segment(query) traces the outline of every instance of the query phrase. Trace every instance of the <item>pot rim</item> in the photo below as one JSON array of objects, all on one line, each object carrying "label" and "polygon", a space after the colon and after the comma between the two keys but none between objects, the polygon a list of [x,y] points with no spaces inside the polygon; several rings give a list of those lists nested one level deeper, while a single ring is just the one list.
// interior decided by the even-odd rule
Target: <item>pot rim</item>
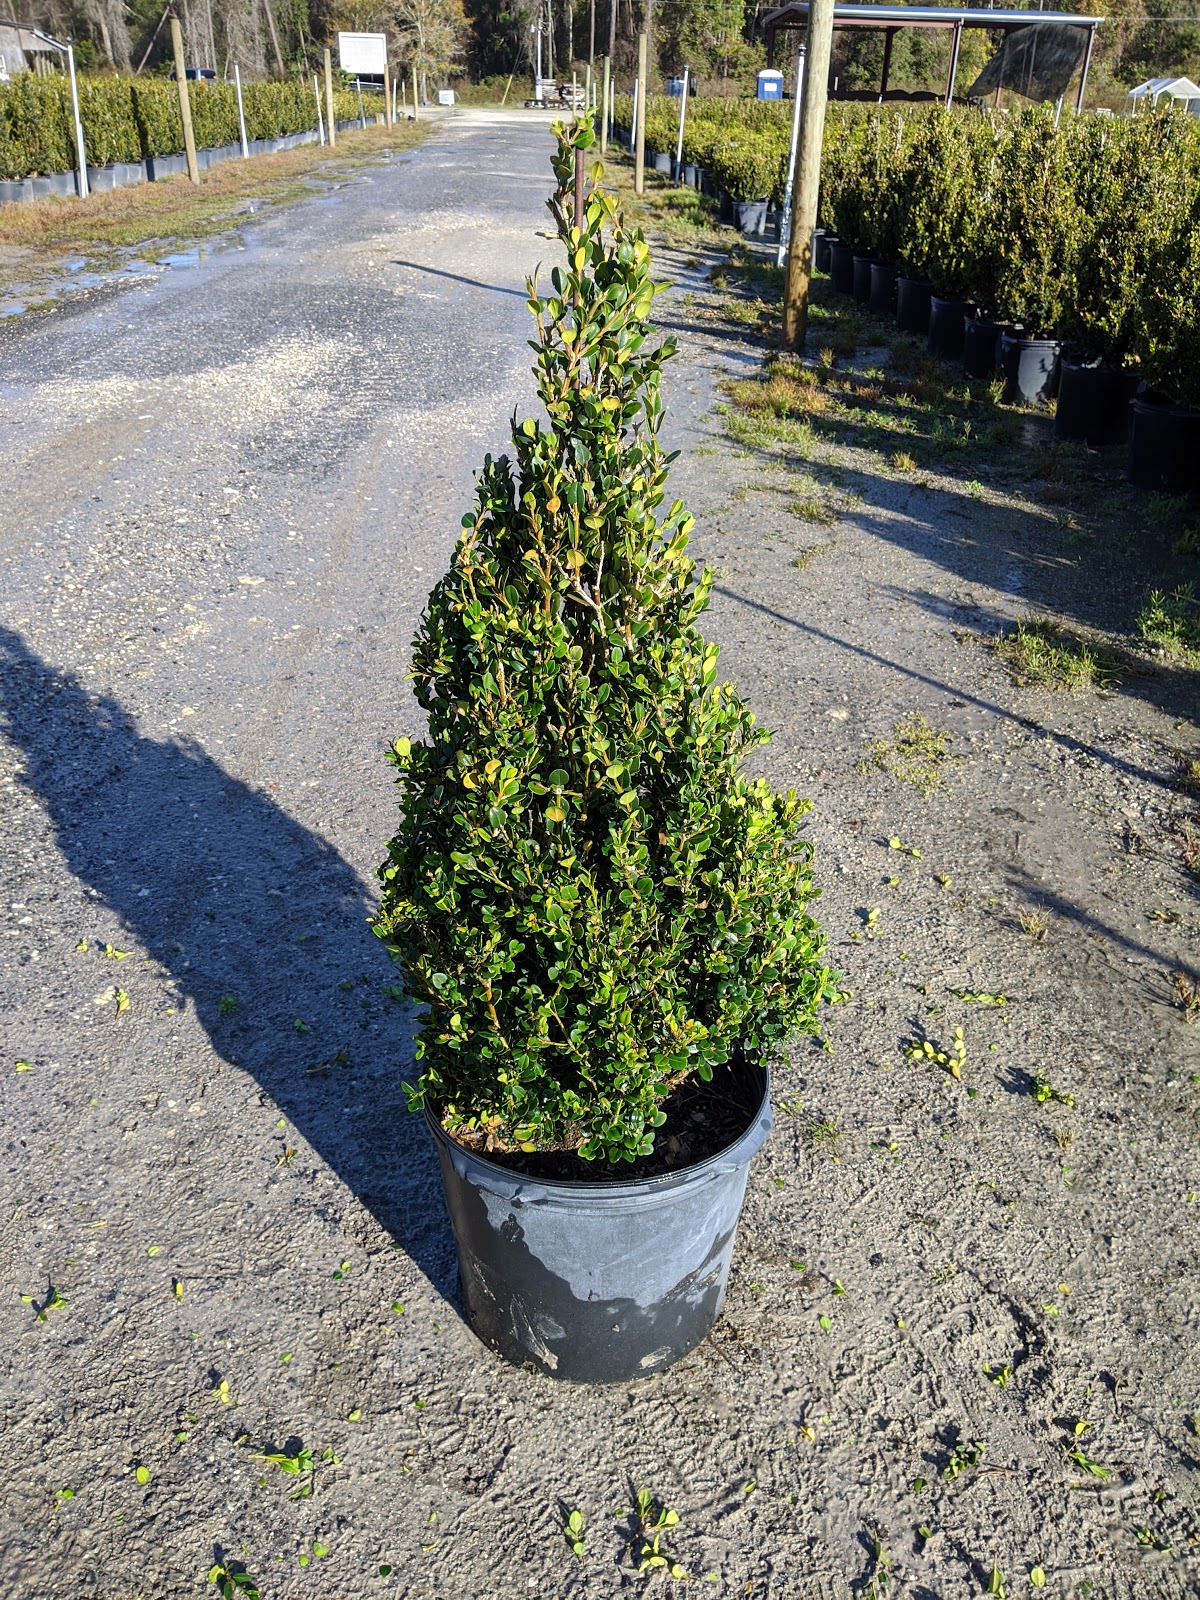
[{"label": "pot rim", "polygon": [[1166,415],[1189,419],[1200,419],[1200,407],[1181,406],[1166,399],[1155,399],[1145,395],[1134,395],[1129,402],[1133,408],[1148,414]]},{"label": "pot rim", "polygon": [[1032,348],[1052,349],[1061,351],[1061,342],[1053,339],[1018,336],[1002,331],[1000,337],[1003,342],[1007,342],[1010,346],[1017,345]]},{"label": "pot rim", "polygon": [[701,1161],[672,1172],[658,1174],[640,1179],[550,1180],[533,1177],[502,1166],[466,1148],[448,1134],[427,1105],[423,1116],[436,1144],[443,1147],[460,1176],[467,1177],[466,1166],[479,1166],[493,1190],[510,1195],[538,1190],[550,1198],[594,1198],[600,1201],[654,1198],[703,1179],[719,1169],[746,1165],[765,1141],[772,1127],[770,1096],[771,1080],[769,1066],[759,1061],[750,1068],[761,1077],[762,1091],[748,1125],[731,1143]]}]

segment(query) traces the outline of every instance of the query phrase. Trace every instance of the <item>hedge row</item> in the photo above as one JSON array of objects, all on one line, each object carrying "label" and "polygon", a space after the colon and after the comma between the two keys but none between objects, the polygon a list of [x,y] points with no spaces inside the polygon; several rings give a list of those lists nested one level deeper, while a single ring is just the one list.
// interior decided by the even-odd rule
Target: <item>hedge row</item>
[{"label": "hedge row", "polygon": [[[184,146],[176,85],[170,80],[109,77],[79,78],[80,109],[88,164],[140,161],[144,158],[178,153]],[[9,83],[0,84],[0,180],[71,170],[76,161],[69,84],[65,78],[22,74]],[[317,128],[317,116],[312,84],[297,82],[243,83],[243,99],[248,139],[272,139]],[[239,143],[236,91],[231,84],[200,81],[188,83],[196,143],[200,148]],[[337,120],[347,122],[358,117],[358,94],[339,90],[334,96]],[[368,116],[384,109],[381,96],[364,96]]]},{"label": "hedge row", "polygon": [[838,116],[822,158],[822,221],[856,249],[929,281],[937,295],[965,300],[984,316],[1021,325],[1031,336],[1061,339],[1074,358],[1137,369],[1150,388],[1181,405],[1200,403],[1200,123],[1170,110],[1134,119],[1065,116],[1056,129],[1052,108],[1040,107],[1000,116],[982,111],[867,109],[866,114]]},{"label": "hedge row", "polygon": [[[1179,404],[1200,405],[1200,122],[1169,109],[1134,119],[1064,116],[1057,128],[1049,106],[1005,113],[966,108],[841,105],[829,107],[822,167],[821,222],[856,249],[930,281],[936,294],[967,300],[980,314],[1021,325],[1033,336],[1061,338],[1075,358],[1136,368],[1151,388]],[[730,100],[689,103],[683,158],[703,167],[734,199],[783,198],[792,106]],[[675,152],[679,102],[654,98],[647,104],[647,144]]]}]

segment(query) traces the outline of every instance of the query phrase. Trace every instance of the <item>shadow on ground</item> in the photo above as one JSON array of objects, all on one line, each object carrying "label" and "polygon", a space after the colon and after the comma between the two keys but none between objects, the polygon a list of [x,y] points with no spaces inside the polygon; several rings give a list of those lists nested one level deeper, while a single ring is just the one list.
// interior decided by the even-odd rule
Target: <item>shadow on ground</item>
[{"label": "shadow on ground", "polygon": [[45,664],[12,630],[0,629],[0,726],[23,756],[20,780],[44,808],[69,869],[169,974],[181,1003],[191,1002],[219,1057],[252,1077],[319,1156],[405,1250],[442,1294],[453,1292],[455,1258],[432,1144],[419,1119],[406,1111],[400,1080],[411,1070],[413,1022],[407,1008],[389,1000],[381,987],[391,976],[390,962],[367,926],[368,888],[359,873],[323,838],[291,819],[270,796],[235,779],[198,746],[144,737],[117,701],[88,693],[72,675]]}]

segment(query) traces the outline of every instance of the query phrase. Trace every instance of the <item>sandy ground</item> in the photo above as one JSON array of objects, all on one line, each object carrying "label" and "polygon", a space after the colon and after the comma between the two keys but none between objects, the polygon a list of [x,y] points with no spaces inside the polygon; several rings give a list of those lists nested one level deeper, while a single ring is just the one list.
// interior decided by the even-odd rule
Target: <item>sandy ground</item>
[{"label": "sandy ground", "polygon": [[[454,1254],[426,1134],[402,1109],[411,1030],[365,916],[394,805],[382,747],[418,724],[404,672],[424,594],[446,563],[475,468],[531,394],[522,275],[544,256],[549,143],[543,121],[470,112],[447,123],[420,151],[251,230],[231,249],[0,329],[6,495],[0,508],[3,704],[3,1338],[0,1591],[12,1600],[164,1600],[208,1594],[215,1560],[249,1570],[264,1596],[486,1600],[663,1590],[770,1598],[902,1595],[947,1600],[986,1593],[995,1562],[1009,1595],[1101,1596],[1185,1597],[1199,1592],[1200,1034],[1170,1002],[1169,972],[1197,956],[1197,881],[1179,862],[1175,749],[1197,750],[1195,676],[1165,668],[1105,697],[1054,698],[1017,688],[975,637],[1033,603],[1098,623],[1115,587],[1107,544],[1078,559],[1052,518],[997,477],[980,498],[945,478],[886,479],[848,445],[805,465],[843,490],[841,520],[817,530],[789,511],[798,463],[732,445],[714,411],[721,375],[756,371],[762,351],[724,322],[700,267],[672,261],[681,288],[661,305],[684,342],[667,387],[677,486],[698,516],[697,550],[721,571],[709,623],[726,667],[776,734],[763,770],[812,794],[823,917],[854,996],[777,1076],[777,1130],[753,1169],[725,1316],[710,1340],[668,1375],[623,1389],[581,1390],[509,1368],[473,1339],[456,1300]],[[928,798],[860,760],[911,709],[952,737],[945,787]],[[634,1497],[643,1487],[679,1514],[663,1543],[689,1578],[637,1575]],[[963,1027],[962,1083],[903,1050]],[[1116,584],[1160,559],[1129,538]],[[263,1458],[304,1449],[315,1469],[297,1479]],[[1110,466],[1105,529],[1130,505]],[[561,1532],[571,1509],[585,1517],[580,1559]],[[1029,1093],[1039,1069],[1075,1106]],[[1019,927],[1030,908],[1049,915],[1044,941]]]}]

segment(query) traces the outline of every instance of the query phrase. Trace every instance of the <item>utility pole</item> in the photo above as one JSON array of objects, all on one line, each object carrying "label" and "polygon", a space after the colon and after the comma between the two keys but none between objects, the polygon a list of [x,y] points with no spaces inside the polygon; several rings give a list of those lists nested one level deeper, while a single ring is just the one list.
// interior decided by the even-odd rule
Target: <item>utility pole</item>
[{"label": "utility pole", "polygon": [[[644,192],[645,138],[645,108],[647,96],[647,65],[648,41],[646,29],[642,29],[638,36],[638,77],[639,91],[635,112],[635,193],[641,196]],[[832,7],[833,0],[824,0]]]},{"label": "utility pole", "polygon": [[799,353],[805,342],[811,270],[812,236],[817,220],[823,137],[833,30],[834,0],[810,0],[806,64],[796,178],[796,191],[788,253],[782,340],[783,349]]},{"label": "utility pole", "polygon": [[326,109],[326,120],[328,127],[328,139],[331,147],[336,144],[336,123],[334,111],[334,101],[331,56],[330,50],[326,47],[323,58],[324,70]]},{"label": "utility pole", "polygon": [[182,33],[178,18],[172,16],[170,26],[179,101],[189,180],[194,184],[199,184],[200,179],[191,114]]}]

